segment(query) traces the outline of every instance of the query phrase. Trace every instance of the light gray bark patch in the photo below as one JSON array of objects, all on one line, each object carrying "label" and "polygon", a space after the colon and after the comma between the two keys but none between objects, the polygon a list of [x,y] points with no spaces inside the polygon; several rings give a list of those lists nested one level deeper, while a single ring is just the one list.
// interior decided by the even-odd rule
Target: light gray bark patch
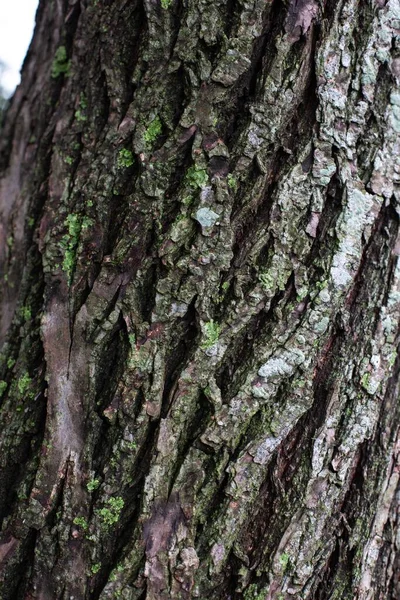
[{"label": "light gray bark patch", "polygon": [[219,215],[212,210],[206,207],[198,209],[194,218],[198,221],[202,228],[208,228],[213,227],[219,218]]}]

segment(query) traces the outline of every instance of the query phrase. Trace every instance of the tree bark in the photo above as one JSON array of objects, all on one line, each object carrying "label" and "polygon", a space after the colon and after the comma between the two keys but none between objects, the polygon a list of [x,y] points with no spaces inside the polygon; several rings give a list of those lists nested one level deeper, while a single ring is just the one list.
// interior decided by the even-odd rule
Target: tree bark
[{"label": "tree bark", "polygon": [[399,357],[400,272],[399,257],[400,8],[397,0],[68,0],[40,1],[34,37],[2,129],[0,163],[1,356],[0,599],[257,600],[400,599],[399,458]]}]

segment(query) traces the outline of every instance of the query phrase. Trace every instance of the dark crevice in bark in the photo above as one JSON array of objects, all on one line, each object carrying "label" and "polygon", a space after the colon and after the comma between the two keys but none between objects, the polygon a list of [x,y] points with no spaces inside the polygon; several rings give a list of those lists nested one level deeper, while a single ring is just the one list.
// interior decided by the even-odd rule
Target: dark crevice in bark
[{"label": "dark crevice in bark", "polygon": [[[190,450],[195,444],[195,443],[203,433],[207,427],[214,412],[213,405],[204,393],[200,391],[197,401],[197,408],[189,422],[185,432],[185,438],[179,440],[180,447],[178,457],[174,464],[173,472],[170,478],[169,496],[171,493],[182,466]],[[190,486],[190,477],[193,477],[193,486],[196,482],[196,472],[188,475],[184,485]]]},{"label": "dark crevice in bark", "polygon": [[[15,434],[10,440],[2,436],[2,468],[0,474],[0,519],[12,513],[13,507],[18,505],[19,486],[25,481],[27,490],[31,491],[44,436],[46,413],[44,352],[38,329],[33,324],[39,324],[42,306],[43,282],[41,259],[35,248],[31,247],[28,253],[26,269],[20,287],[21,299],[23,303],[14,318],[14,327],[11,328],[12,344],[4,347],[5,355],[3,376],[9,384],[7,395],[3,395],[2,402],[13,400],[10,424],[14,428]],[[26,387],[20,387],[23,380],[29,382]],[[27,320],[23,311],[29,311],[30,316]],[[3,435],[8,431],[4,428]]]},{"label": "dark crevice in bark", "polygon": [[189,100],[189,83],[186,79],[184,68],[181,65],[177,70],[169,75],[168,97],[167,95],[168,103],[167,108],[162,108],[161,115],[167,110],[167,116],[170,121],[173,128],[177,127]]},{"label": "dark crevice in bark", "polygon": [[246,376],[246,366],[252,355],[255,341],[259,342],[261,338],[266,339],[270,338],[274,320],[274,311],[285,295],[285,290],[280,290],[272,299],[268,310],[262,308],[257,314],[253,315],[245,329],[243,328],[235,337],[226,352],[224,357],[224,361],[217,371],[216,376],[216,382],[221,391],[223,403],[228,403],[236,394]]},{"label": "dark crevice in bark", "polygon": [[98,358],[98,363],[100,367],[97,372],[95,400],[95,409],[100,418],[105,419],[102,415],[104,410],[115,398],[115,394],[120,380],[123,374],[129,351],[129,340],[126,333],[126,325],[121,313],[119,320],[111,333],[108,340],[101,349],[101,353]]},{"label": "dark crevice in bark", "polygon": [[[248,199],[249,195],[255,186],[258,178],[260,177],[260,172],[255,160],[249,166],[246,172],[246,179],[239,182],[237,193],[235,195],[233,204],[232,209],[231,218],[231,222],[234,223],[239,219],[241,210],[243,210],[244,206],[244,198]],[[266,185],[264,190],[268,189]]]},{"label": "dark crevice in bark", "polygon": [[191,360],[196,350],[196,345],[193,341],[199,336],[199,329],[197,321],[197,313],[195,307],[197,296],[195,296],[189,306],[186,313],[177,324],[175,333],[173,332],[173,339],[170,344],[170,350],[166,364],[164,378],[164,384],[161,413],[162,418],[166,417],[170,409],[173,402],[173,396],[171,393],[175,386],[182,372]]},{"label": "dark crevice in bark", "polygon": [[332,552],[328,559],[323,573],[323,577],[313,595],[313,599],[318,600],[328,600],[330,597],[331,585],[335,580],[341,559],[342,559],[341,555],[340,540],[338,533],[336,533],[335,541]]},{"label": "dark crevice in bark", "polygon": [[[259,492],[256,510],[248,524],[244,530],[248,532],[246,539],[247,546],[251,548],[248,554],[252,572],[262,567],[261,572],[265,569],[271,558],[288,524],[297,510],[304,494],[308,481],[310,464],[312,452],[312,441],[316,428],[316,424],[307,414],[302,417],[286,440],[278,449],[269,467],[267,476]],[[253,583],[266,582],[262,574],[251,579]]]},{"label": "dark crevice in bark", "polygon": [[[276,183],[292,166],[298,163],[298,156],[302,151],[311,138],[313,128],[316,122],[316,113],[318,102],[316,91],[316,80],[314,64],[311,63],[306,86],[303,95],[303,99],[299,104],[295,113],[279,139],[279,146],[271,148],[271,161],[268,165],[265,186],[260,202],[249,211],[246,206],[234,205],[232,211],[232,219],[237,233],[234,254],[237,255],[237,248],[241,247],[241,252],[246,251],[247,247],[245,240],[257,239],[257,233],[268,224],[270,211],[274,198]],[[247,194],[237,194],[237,203]],[[312,46],[315,50],[317,36],[314,35]],[[251,177],[245,187],[252,187]],[[253,177],[258,171],[254,164],[253,169]],[[241,214],[244,208],[244,219]]]},{"label": "dark crevice in bark", "polygon": [[257,238],[257,234],[261,228],[267,229],[270,218],[270,213],[274,203],[277,184],[277,179],[280,173],[275,170],[283,157],[280,155],[271,169],[271,175],[265,186],[259,202],[255,205],[251,211],[244,207],[244,218],[239,212],[234,218],[233,225],[235,232],[235,242],[233,248],[233,256],[231,262],[232,268],[239,269],[243,264],[252,246],[251,242]]},{"label": "dark crevice in bark", "polygon": [[355,16],[357,20],[353,31],[354,47],[354,51],[355,57],[362,57],[365,53],[366,45],[369,39],[369,35],[373,26],[373,22],[375,17],[375,6],[367,3],[360,3]]},{"label": "dark crevice in bark", "polygon": [[[384,223],[382,225],[381,235],[386,242],[386,246],[390,251],[390,255],[387,256],[388,261],[387,274],[387,284],[384,289],[383,298],[383,305],[388,305],[388,297],[390,286],[393,282],[395,276],[396,262],[399,259],[396,251],[397,239],[400,228],[400,218],[393,201],[390,206],[386,207]],[[381,256],[377,256],[375,260],[381,260]]]},{"label": "dark crevice in bark", "polygon": [[70,463],[68,463],[63,477],[60,478],[59,483],[52,504],[51,508],[46,517],[46,526],[50,529],[56,526],[60,515],[62,511],[63,505],[65,501],[65,494],[68,489],[69,484],[68,479],[68,471],[70,467]]},{"label": "dark crevice in bark", "polygon": [[[147,437],[146,441],[141,448],[132,467],[133,479],[131,483],[123,489],[121,489],[121,495],[124,499],[125,505],[118,524],[118,530],[113,532],[112,536],[104,540],[102,551],[102,569],[96,578],[95,585],[93,592],[93,600],[97,600],[109,580],[111,572],[115,566],[126,554],[130,547],[132,539],[132,535],[138,526],[138,518],[140,515],[141,498],[143,497],[143,488],[153,454],[157,438],[158,426],[158,422],[150,422],[148,425]],[[138,573],[143,565],[139,565],[137,570]]]},{"label": "dark crevice in bark", "polygon": [[235,552],[231,552],[228,563],[228,571],[229,575],[226,579],[226,582],[223,588],[223,592],[220,596],[220,598],[231,598],[231,600],[236,600],[238,597],[237,591],[240,579],[240,570],[243,566],[242,560],[233,553]]},{"label": "dark crevice in bark", "polygon": [[335,18],[337,15],[340,5],[330,0],[324,0],[323,4],[322,19],[325,21],[327,30],[330,30]]},{"label": "dark crevice in bark", "polygon": [[200,38],[197,43],[197,48],[200,54],[204,55],[209,62],[211,66],[211,73],[217,65],[219,61],[220,55],[220,44],[217,43],[211,44]]},{"label": "dark crevice in bark", "polygon": [[85,109],[85,115],[93,128],[94,138],[100,143],[104,142],[105,129],[110,115],[111,104],[111,100],[108,95],[106,78],[104,73],[101,68],[99,43],[98,42],[92,52],[98,57],[94,66],[88,65],[91,70],[90,85],[88,85],[87,78],[84,78],[79,87],[82,91],[80,97],[84,99],[84,103],[88,105]]},{"label": "dark crevice in bark", "polygon": [[[138,526],[138,518],[140,514],[140,500],[143,494],[143,487],[155,446],[158,427],[157,422],[150,422],[148,426],[147,439],[141,448],[131,469],[133,476],[132,482],[120,490],[120,495],[124,500],[124,508],[120,517],[117,529],[103,539],[101,558],[101,569],[96,577],[90,598],[97,600],[104,589],[116,564],[123,559],[129,549],[133,533]],[[104,438],[103,440],[102,454],[108,458],[111,454],[112,443],[108,452],[104,452]],[[139,565],[138,570],[144,565]],[[99,467],[99,472],[103,471]]]},{"label": "dark crevice in bark", "polygon": [[169,59],[174,58],[174,52],[181,30],[182,23],[185,16],[185,10],[188,8],[183,0],[178,0],[172,3],[169,10],[172,17],[171,36],[170,50]]},{"label": "dark crevice in bark", "polygon": [[128,34],[122,37],[125,43],[123,64],[125,69],[125,76],[126,92],[121,105],[121,115],[125,114],[134,97],[135,89],[135,84],[132,80],[133,73],[139,61],[141,49],[143,48],[143,43],[148,34],[146,24],[145,10],[143,0],[137,0],[133,6],[125,6],[123,12],[121,10],[121,18]]},{"label": "dark crevice in bark", "polygon": [[[105,72],[105,66],[119,74],[121,94],[120,93],[118,111],[122,122],[132,101],[139,82],[132,80],[133,74],[140,60],[143,49],[148,44],[148,32],[146,16],[142,0],[137,0],[122,7],[116,4],[101,12],[101,21],[97,27],[100,32],[100,43],[101,61]],[[114,98],[115,92],[110,86],[112,81],[108,81],[106,74],[107,95]],[[119,32],[117,36],[108,36],[107,32],[110,27]]]},{"label": "dark crevice in bark", "polygon": [[103,256],[111,255],[116,246],[123,224],[129,213],[129,203],[133,200],[129,193],[125,193],[123,194],[114,194],[110,200],[109,209],[109,214],[107,234],[104,244]]},{"label": "dark crevice in bark", "polygon": [[[331,384],[329,374],[333,371],[337,353],[337,346],[341,344],[344,338],[339,335],[331,346],[328,354],[322,362],[314,379],[314,395],[313,404],[298,422],[289,437],[285,438],[285,444],[280,446],[276,454],[276,463],[271,466],[266,480],[260,491],[258,505],[259,513],[252,516],[252,527],[247,527],[244,531],[254,531],[255,536],[250,544],[255,551],[250,553],[253,569],[260,566],[261,559],[264,570],[287,526],[298,508],[303,496],[309,480],[309,469],[311,465],[312,447],[316,432],[324,422],[327,407],[329,403]],[[261,575],[251,577],[250,583],[269,584],[261,568]],[[285,514],[285,520],[281,519]]]},{"label": "dark crevice in bark", "polygon": [[[164,212],[161,225],[162,225],[161,233],[165,235],[176,219],[182,208],[181,204],[177,199],[177,193],[183,182],[188,168],[191,164],[192,159],[191,156],[192,148],[194,140],[194,136],[191,136],[179,149],[174,156],[174,167],[170,175],[167,188],[165,192],[165,199]],[[160,157],[162,160],[162,155]]]},{"label": "dark crevice in bark", "polygon": [[[366,318],[366,310],[374,299],[378,285],[382,293],[382,298],[385,302],[388,288],[391,262],[390,257],[390,251],[395,247],[399,226],[399,219],[396,211],[390,206],[383,206],[375,221],[369,242],[364,249],[359,268],[352,289],[347,298],[347,305],[352,312],[351,327],[355,329],[360,326],[360,322]],[[386,265],[386,285],[382,287],[381,280],[383,273],[377,282],[374,276],[375,266],[381,262]],[[372,302],[373,318],[367,320],[371,331],[375,330],[379,317],[379,311],[375,311],[375,302]]]},{"label": "dark crevice in bark", "polygon": [[227,0],[224,7],[225,11],[224,17],[224,33],[228,40],[229,39],[236,35],[237,28],[240,23],[241,10],[241,2],[238,0]]},{"label": "dark crevice in bark", "polygon": [[332,592],[337,588],[338,584],[343,585],[343,594],[349,594],[351,589],[351,580],[353,576],[353,565],[356,552],[356,547],[349,548],[348,545],[350,534],[354,527],[357,519],[362,515],[364,500],[369,494],[364,495],[364,470],[365,460],[368,453],[368,442],[364,442],[360,446],[355,466],[353,468],[353,476],[348,490],[341,506],[339,522],[336,528],[336,546],[326,562],[326,566],[323,573],[322,580],[319,584],[315,592],[315,598],[319,600],[324,600],[331,597]]},{"label": "dark crevice in bark", "polygon": [[[333,174],[327,188],[326,198],[319,221],[314,241],[305,263],[310,269],[311,265],[314,273],[321,268],[318,263],[327,267],[326,263],[332,253],[332,249],[336,244],[334,231],[337,220],[341,214],[344,189],[337,174]],[[316,275],[312,274],[312,279],[316,279]]]},{"label": "dark crevice in bark", "polygon": [[[225,470],[222,476],[221,475],[220,481],[216,482],[215,491],[207,506],[205,506],[202,512],[202,521],[197,523],[195,542],[195,546],[200,560],[209,553],[209,539],[207,539],[207,531],[209,530],[210,524],[214,522],[221,508],[227,500],[227,497],[225,491],[229,481],[229,475]],[[212,477],[213,464],[218,464],[218,456],[214,455],[214,457],[210,457],[208,462],[209,470],[209,474],[206,470],[205,486],[209,481],[208,475]]]},{"label": "dark crevice in bark", "polygon": [[[115,566],[121,562],[125,556],[126,552],[126,548],[132,538],[132,534],[137,526],[137,520],[139,515],[140,503],[140,493],[142,493],[142,482],[138,482],[139,484],[135,491],[135,496],[130,496],[126,500],[127,507],[121,517],[118,529],[113,535],[103,542],[102,553],[101,569],[97,574],[89,597],[93,600],[98,600],[106,585],[110,580],[110,576]],[[145,564],[141,564],[133,574],[133,580],[135,580],[140,570]]]},{"label": "dark crevice in bark", "polygon": [[[27,597],[26,593],[30,580],[32,570],[32,566],[34,562],[34,554],[38,533],[35,529],[30,529],[23,540],[19,541],[20,546],[17,550],[18,557],[24,566],[22,570],[15,556],[11,556],[12,565],[9,570],[7,576],[7,586],[2,592],[2,596],[3,600],[23,600]],[[2,579],[2,567],[7,566],[7,557],[4,562],[0,565],[0,582]]]},{"label": "dark crevice in bark", "polygon": [[[260,202],[249,211],[246,206],[234,205],[232,212],[232,221],[236,231],[233,264],[240,266],[251,247],[247,241],[257,239],[259,231],[267,227],[270,217],[270,213],[275,197],[276,182],[288,171],[290,167],[298,162],[298,154],[303,151],[304,146],[310,139],[313,127],[316,121],[316,111],[318,103],[316,92],[315,68],[311,68],[309,80],[304,93],[304,101],[299,104],[299,114],[295,115],[285,130],[284,138],[285,148],[281,146],[270,151],[273,159],[268,167],[268,175],[266,179],[265,187]],[[247,196],[244,189],[244,184],[242,184],[241,194],[237,196],[237,203],[242,198]],[[249,176],[245,186],[251,188],[254,184]],[[253,177],[257,178],[257,167],[253,165]],[[294,154],[289,154],[287,150],[295,149]],[[244,207],[244,218],[240,215]]]},{"label": "dark crevice in bark", "polygon": [[[85,276],[81,278],[76,278],[76,269],[74,274],[74,278],[77,279],[72,282],[69,292],[70,292],[69,303],[70,328],[71,340],[71,348],[72,350],[74,328],[77,315],[86,302],[101,271],[102,266],[100,262],[96,261],[91,261],[91,264],[87,271]],[[108,307],[105,316],[108,316],[111,312],[113,305],[112,308]],[[116,299],[112,299],[111,305],[115,304]],[[118,295],[119,289],[116,295]]]},{"label": "dark crevice in bark", "polygon": [[312,50],[310,54],[310,61],[306,84],[300,101],[285,133],[284,132],[285,147],[291,150],[292,154],[289,158],[290,164],[298,164],[299,160],[299,156],[302,152],[305,146],[312,138],[313,130],[317,122],[317,110],[318,106],[317,87],[318,87],[315,69],[315,56],[319,33],[317,26],[313,31],[312,46]]},{"label": "dark crevice in bark", "polygon": [[[0,484],[1,488],[0,497],[0,519],[2,520],[10,514],[15,504],[18,504],[18,496],[17,489],[21,482],[26,480],[28,472],[27,466],[35,460],[35,456],[40,452],[41,444],[43,438],[39,439],[38,435],[27,435],[18,445],[14,445],[8,452],[7,460],[8,464],[2,470],[0,477]],[[37,422],[40,423],[45,414],[45,406],[42,399],[41,405],[42,411],[39,411]],[[33,483],[34,474],[32,474],[31,482]],[[43,427],[40,432],[43,437]]]},{"label": "dark crevice in bark", "polygon": [[274,477],[274,473],[277,463],[276,455],[271,461],[264,481],[259,491],[256,504],[243,530],[243,534],[236,543],[247,558],[247,565],[251,570],[251,575],[244,590],[239,592],[236,589],[236,594],[233,596],[234,600],[243,600],[250,585],[260,585],[262,582],[262,575],[259,568],[264,552],[270,559],[270,553],[279,540],[286,526],[289,515],[285,515],[286,519],[280,519],[278,524],[274,515],[277,505],[282,498],[283,491],[278,488]]},{"label": "dark crevice in bark", "polygon": [[374,100],[370,109],[365,128],[365,134],[359,137],[357,141],[356,150],[364,184],[368,184],[371,176],[374,170],[374,161],[377,150],[383,145],[384,130],[386,125],[385,118],[387,107],[390,103],[390,96],[393,83],[393,77],[387,64],[385,63],[379,66],[375,88],[374,96]]},{"label": "dark crevice in bark", "polygon": [[[156,287],[159,274],[159,265],[154,261],[147,270],[144,277],[141,292],[141,311],[144,321],[151,323],[151,315],[155,305],[155,301],[157,292]],[[156,240],[156,226],[154,223],[153,235],[153,239]],[[148,247],[154,247],[151,239]]]},{"label": "dark crevice in bark", "polygon": [[273,0],[273,4],[265,9],[263,32],[255,42],[251,59],[251,67],[240,78],[232,90],[229,105],[230,110],[228,114],[219,125],[218,129],[230,152],[234,147],[249,119],[249,104],[257,99],[259,82],[263,72],[268,72],[268,66],[263,62],[271,63],[276,53],[275,42],[276,37],[283,28],[285,13],[285,7],[282,0]]}]

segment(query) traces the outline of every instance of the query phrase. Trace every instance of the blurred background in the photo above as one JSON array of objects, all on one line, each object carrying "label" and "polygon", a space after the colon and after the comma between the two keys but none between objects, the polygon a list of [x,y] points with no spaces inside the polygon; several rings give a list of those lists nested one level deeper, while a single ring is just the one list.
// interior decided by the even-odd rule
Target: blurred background
[{"label": "blurred background", "polygon": [[2,0],[0,2],[0,94],[3,100],[10,97],[14,91],[20,80],[20,70],[32,37],[38,0],[13,0],[9,2]]}]

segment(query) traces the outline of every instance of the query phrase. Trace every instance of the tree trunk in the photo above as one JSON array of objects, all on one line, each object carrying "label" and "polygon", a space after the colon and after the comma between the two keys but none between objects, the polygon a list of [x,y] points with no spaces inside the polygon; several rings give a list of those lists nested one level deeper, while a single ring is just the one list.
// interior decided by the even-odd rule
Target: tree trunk
[{"label": "tree trunk", "polygon": [[400,255],[399,220],[400,85],[399,0],[62,0],[40,1],[35,34],[1,132],[0,249],[3,292],[1,303],[1,362],[0,599],[254,600],[400,599],[399,371]]}]

